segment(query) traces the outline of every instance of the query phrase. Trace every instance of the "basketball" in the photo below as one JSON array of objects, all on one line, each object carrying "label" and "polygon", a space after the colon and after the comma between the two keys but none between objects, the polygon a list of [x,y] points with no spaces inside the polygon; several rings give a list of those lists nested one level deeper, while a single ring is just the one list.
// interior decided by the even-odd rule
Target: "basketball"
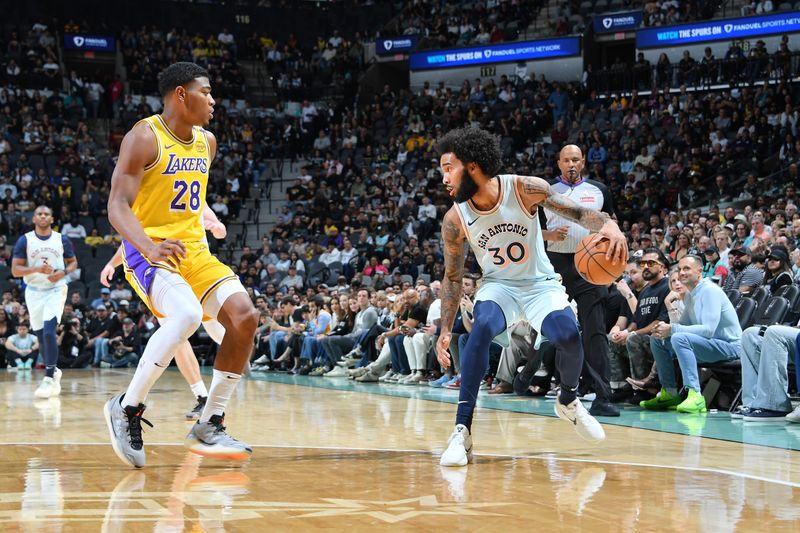
[{"label": "basketball", "polygon": [[616,264],[612,264],[612,260],[606,259],[605,255],[610,242],[608,238],[596,233],[587,236],[579,243],[574,258],[575,266],[579,274],[590,283],[598,285],[606,285],[616,280],[623,272],[627,259],[627,251],[624,258]]}]

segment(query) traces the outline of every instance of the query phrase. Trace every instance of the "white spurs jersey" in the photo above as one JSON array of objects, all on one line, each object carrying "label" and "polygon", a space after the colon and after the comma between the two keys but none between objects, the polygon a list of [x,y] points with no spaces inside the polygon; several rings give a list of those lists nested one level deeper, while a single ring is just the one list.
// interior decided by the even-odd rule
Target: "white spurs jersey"
[{"label": "white spurs jersey", "polygon": [[511,175],[499,175],[500,197],[498,204],[488,211],[479,211],[471,201],[456,204],[458,214],[461,218],[469,243],[482,269],[484,278],[488,281],[543,281],[557,277],[546,254],[538,217],[525,211],[515,185],[515,177]]},{"label": "white spurs jersey", "polygon": [[[33,231],[29,231],[19,239],[15,248],[14,258],[26,258],[26,266],[40,266],[47,263],[55,270],[65,270],[65,253],[69,258],[74,255],[71,244],[66,244],[70,247],[65,251],[65,236],[52,230],[50,236],[44,240]],[[50,289],[57,286],[65,285],[69,282],[64,278],[54,283],[48,280],[48,275],[41,273],[33,273],[23,277],[27,286],[38,290]]]}]

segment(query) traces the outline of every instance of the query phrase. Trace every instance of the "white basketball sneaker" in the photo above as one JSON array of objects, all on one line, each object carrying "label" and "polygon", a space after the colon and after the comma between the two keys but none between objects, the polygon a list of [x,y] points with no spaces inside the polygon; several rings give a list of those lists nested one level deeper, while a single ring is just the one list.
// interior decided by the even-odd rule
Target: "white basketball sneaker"
[{"label": "white basketball sneaker", "polygon": [[457,467],[464,466],[472,461],[472,440],[470,432],[468,428],[461,424],[457,424],[448,441],[448,446],[442,455],[440,461],[440,466]]},{"label": "white basketball sneaker", "polygon": [[597,420],[591,416],[580,401],[577,398],[567,405],[562,404],[559,397],[557,397],[554,410],[558,417],[572,424],[579,436],[586,440],[595,442],[605,440],[605,435],[604,430]]},{"label": "white basketball sneaker", "polygon": [[53,377],[45,377],[40,385],[34,393],[37,398],[44,399],[57,396],[61,393],[61,388],[60,384],[62,373],[58,368],[56,368]]}]

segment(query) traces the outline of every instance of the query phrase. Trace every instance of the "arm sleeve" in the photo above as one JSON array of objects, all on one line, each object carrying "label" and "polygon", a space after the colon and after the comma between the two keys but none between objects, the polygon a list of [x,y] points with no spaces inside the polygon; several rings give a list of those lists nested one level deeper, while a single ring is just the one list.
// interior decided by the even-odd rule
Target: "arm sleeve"
[{"label": "arm sleeve", "polygon": [[65,235],[62,234],[61,237],[64,253],[64,258],[71,258],[75,257],[74,247],[73,246],[70,239]]},{"label": "arm sleeve", "polygon": [[27,239],[25,235],[22,235],[17,241],[14,247],[13,254],[14,259],[27,259]]},{"label": "arm sleeve", "polygon": [[362,319],[362,323],[363,327],[367,330],[371,328],[376,324],[378,320],[378,316],[377,311],[371,307],[366,310]]}]

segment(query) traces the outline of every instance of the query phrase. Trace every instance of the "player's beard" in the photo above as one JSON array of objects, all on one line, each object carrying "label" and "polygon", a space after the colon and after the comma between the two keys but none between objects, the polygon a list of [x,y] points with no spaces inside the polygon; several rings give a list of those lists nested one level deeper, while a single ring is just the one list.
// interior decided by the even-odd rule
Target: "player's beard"
[{"label": "player's beard", "polygon": [[478,186],[466,167],[464,167],[462,173],[461,182],[455,196],[455,201],[458,203],[462,203],[471,199],[478,191]]}]

